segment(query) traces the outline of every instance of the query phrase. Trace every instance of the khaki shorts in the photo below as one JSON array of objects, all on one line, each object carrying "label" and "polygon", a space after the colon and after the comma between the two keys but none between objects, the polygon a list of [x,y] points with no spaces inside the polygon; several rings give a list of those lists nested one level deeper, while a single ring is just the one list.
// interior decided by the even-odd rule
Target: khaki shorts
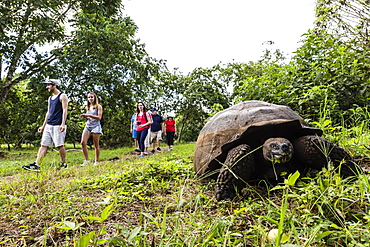
[{"label": "khaki shorts", "polygon": [[150,129],[148,129],[148,133],[146,137],[144,142],[144,146],[147,148],[150,147]]},{"label": "khaki shorts", "polygon": [[66,125],[64,132],[60,132],[60,125],[49,125],[47,124],[44,129],[41,142],[41,146],[45,146],[50,147],[54,145],[56,147],[64,146],[65,139],[67,127]]},{"label": "khaki shorts", "polygon": [[162,141],[162,131],[160,130],[156,132],[150,132],[151,139],[151,143],[152,143],[157,140],[160,141]]}]

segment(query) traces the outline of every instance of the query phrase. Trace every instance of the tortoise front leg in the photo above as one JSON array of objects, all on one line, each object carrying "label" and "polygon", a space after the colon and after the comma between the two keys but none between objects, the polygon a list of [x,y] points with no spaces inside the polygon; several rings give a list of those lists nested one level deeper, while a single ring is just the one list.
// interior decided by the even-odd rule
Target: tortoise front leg
[{"label": "tortoise front leg", "polygon": [[321,137],[317,136],[309,135],[311,136],[304,136],[296,139],[293,143],[295,155],[298,159],[308,167],[320,170],[328,165],[329,161],[333,163],[336,168],[341,165],[340,173],[342,177],[355,176],[360,172],[361,172],[361,168],[358,167],[351,156],[342,148],[327,140]]},{"label": "tortoise front leg", "polygon": [[236,196],[236,192],[235,188],[240,191],[245,185],[245,184],[249,179],[255,168],[254,157],[251,153],[251,149],[247,144],[242,144],[230,150],[218,176],[216,183],[216,198],[218,201],[223,200],[228,198],[232,199]]}]

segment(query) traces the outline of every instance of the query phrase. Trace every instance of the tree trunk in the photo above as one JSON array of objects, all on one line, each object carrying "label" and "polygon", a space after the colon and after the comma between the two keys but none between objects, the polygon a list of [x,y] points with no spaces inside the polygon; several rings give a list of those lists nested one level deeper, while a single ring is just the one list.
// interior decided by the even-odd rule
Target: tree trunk
[{"label": "tree trunk", "polygon": [[11,85],[7,85],[6,81],[5,81],[3,86],[1,87],[0,96],[0,107],[3,104],[12,86]]},{"label": "tree trunk", "polygon": [[182,134],[186,125],[188,118],[189,118],[188,115],[185,115],[183,118],[182,125],[180,131],[178,135],[177,142],[180,142],[181,140]]}]

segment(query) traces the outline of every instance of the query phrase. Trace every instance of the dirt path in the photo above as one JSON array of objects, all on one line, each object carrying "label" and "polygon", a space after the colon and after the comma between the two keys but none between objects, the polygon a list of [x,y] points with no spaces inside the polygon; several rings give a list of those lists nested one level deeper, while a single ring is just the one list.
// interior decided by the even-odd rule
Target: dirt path
[{"label": "dirt path", "polygon": [[[115,162],[124,160],[135,159],[139,158],[140,152],[131,151],[129,152],[122,155],[124,156],[118,157],[119,156],[114,156],[105,160],[100,161],[99,164],[103,165],[104,164],[108,162]],[[17,179],[18,179],[21,174],[21,172],[15,174],[7,176],[1,177],[0,184],[4,182],[12,182]],[[160,155],[163,153],[168,152],[168,148],[166,147],[167,148],[162,148],[162,152],[157,152],[157,151],[153,154],[149,152],[148,155],[144,155],[147,157],[155,156],[156,155]],[[72,169],[78,168],[81,166],[76,165],[72,165],[68,167]],[[82,150],[78,149],[68,149],[67,152],[76,151],[81,151],[82,153]]]}]

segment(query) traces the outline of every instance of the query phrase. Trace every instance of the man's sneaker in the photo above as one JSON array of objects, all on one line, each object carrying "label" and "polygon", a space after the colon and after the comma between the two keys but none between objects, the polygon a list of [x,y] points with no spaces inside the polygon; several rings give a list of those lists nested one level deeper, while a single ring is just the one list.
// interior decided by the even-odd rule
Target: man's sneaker
[{"label": "man's sneaker", "polygon": [[157,147],[157,152],[161,152],[161,148],[159,147]]},{"label": "man's sneaker", "polygon": [[172,146],[171,148],[170,146],[169,151],[173,150]]},{"label": "man's sneaker", "polygon": [[60,169],[67,169],[68,167],[67,163],[60,162]]},{"label": "man's sneaker", "polygon": [[99,161],[95,161],[93,165],[95,165],[95,166],[99,164]]},{"label": "man's sneaker", "polygon": [[137,152],[141,152],[141,150],[137,148],[134,150]]},{"label": "man's sneaker", "polygon": [[148,155],[148,152],[143,152],[144,155]]},{"label": "man's sneaker", "polygon": [[39,172],[40,170],[40,166],[35,163],[37,162],[33,162],[33,163],[27,166],[22,166],[23,169],[33,171]]},{"label": "man's sneaker", "polygon": [[143,155],[138,156],[141,158],[146,157]]},{"label": "man's sneaker", "polygon": [[83,164],[79,165],[81,166],[85,166],[89,164],[89,161],[88,160],[84,160]]},{"label": "man's sneaker", "polygon": [[152,151],[151,149],[151,153],[154,154],[155,152],[154,148]]}]

